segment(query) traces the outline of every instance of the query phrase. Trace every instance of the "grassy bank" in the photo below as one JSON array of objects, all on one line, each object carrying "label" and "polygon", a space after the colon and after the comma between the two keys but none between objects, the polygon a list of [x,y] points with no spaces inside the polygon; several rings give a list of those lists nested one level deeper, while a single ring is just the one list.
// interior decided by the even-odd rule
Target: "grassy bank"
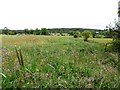
[{"label": "grassy bank", "polygon": [[[2,52],[2,87],[5,88],[9,88],[13,87],[15,88],[19,87],[26,88],[43,88],[41,87],[48,88],[59,88],[57,87],[64,88],[104,88],[102,87],[110,88],[114,88],[118,87],[119,83],[118,82],[118,74],[115,61],[117,60],[117,55],[114,53],[104,52],[104,44],[111,41],[111,39],[94,39],[90,38],[88,42],[84,42],[81,38],[75,38],[68,36],[38,36],[30,35],[32,36],[22,35],[18,35],[20,36],[14,35],[16,36],[3,36],[2,43],[3,41]],[[15,47],[21,50],[24,64],[24,68],[23,66],[19,64],[18,57],[16,54]]]}]

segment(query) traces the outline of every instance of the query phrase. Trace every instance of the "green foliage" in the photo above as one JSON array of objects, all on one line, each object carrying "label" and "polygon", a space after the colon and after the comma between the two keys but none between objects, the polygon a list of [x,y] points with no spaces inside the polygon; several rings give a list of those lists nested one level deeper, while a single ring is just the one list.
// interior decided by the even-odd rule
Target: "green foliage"
[{"label": "green foliage", "polygon": [[90,32],[92,33],[92,37],[95,38],[96,34],[96,32],[97,31],[93,30]]},{"label": "green foliage", "polygon": [[72,36],[75,38],[79,37],[75,34]]},{"label": "green foliage", "polygon": [[46,29],[42,29],[41,31],[41,35],[48,35],[48,31]]},{"label": "green foliage", "polygon": [[95,33],[92,34],[93,36],[94,39],[96,35]]},{"label": "green foliage", "polygon": [[112,33],[113,40],[112,43],[112,47],[111,47],[113,51],[120,53],[120,22],[115,22],[115,27],[110,26],[108,27],[110,31],[108,31]]},{"label": "green foliage", "polygon": [[74,38],[81,37],[81,35],[79,31],[74,32],[73,38],[74,36]]},{"label": "green foliage", "polygon": [[112,50],[118,52],[120,52],[120,39],[115,39],[117,40],[113,40],[112,45]]},{"label": "green foliage", "polygon": [[104,38],[106,36],[99,34],[98,34],[94,37],[97,38]]},{"label": "green foliage", "polygon": [[39,29],[37,27],[33,33],[35,35],[40,35],[41,33]]},{"label": "green foliage", "polygon": [[82,35],[84,39],[84,41],[87,41],[90,36],[91,36],[91,32],[87,30],[86,30],[82,32]]},{"label": "green foliage", "polygon": [[112,31],[108,29],[109,30],[104,31],[104,34],[105,38],[112,38],[113,34],[113,32]]},{"label": "green foliage", "polygon": [[33,28],[32,30],[31,28],[29,31],[29,34],[33,34],[34,32]]},{"label": "green foliage", "polygon": [[60,35],[63,36],[64,36],[64,34],[60,32]]},{"label": "green foliage", "polygon": [[75,34],[79,37],[81,37],[81,35],[80,31],[76,31]]},{"label": "green foliage", "polygon": [[18,33],[11,31],[10,31],[6,34],[11,35],[16,35]]},{"label": "green foliage", "polygon": [[69,35],[72,36],[74,35],[74,32],[68,32]]},{"label": "green foliage", "polygon": [[[6,27],[3,29],[2,30],[2,34],[10,35],[7,33],[10,31],[17,33],[15,34],[25,34],[32,35],[30,34],[39,35],[50,35],[52,32],[53,34],[60,33],[65,33],[62,35],[64,35],[68,34],[66,35],[70,34],[68,35],[73,36],[75,33],[78,37],[82,37],[81,36],[80,32],[84,31],[84,29],[78,28],[50,28],[46,29],[48,28],[44,28],[38,29],[39,28],[33,29],[27,29],[27,28],[23,30],[11,30]],[[94,32],[96,31],[103,32],[102,30],[90,29],[86,29],[91,31],[94,37],[93,31]]]},{"label": "green foliage", "polygon": [[24,33],[27,34],[29,34],[29,30],[26,28],[25,30],[24,28]]}]

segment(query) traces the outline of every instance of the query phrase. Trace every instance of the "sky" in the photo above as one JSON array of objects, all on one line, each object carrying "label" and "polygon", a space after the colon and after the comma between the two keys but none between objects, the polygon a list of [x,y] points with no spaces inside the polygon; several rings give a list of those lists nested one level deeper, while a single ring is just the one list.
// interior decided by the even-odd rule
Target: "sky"
[{"label": "sky", "polygon": [[118,19],[117,11],[118,9],[118,1],[120,0],[0,0],[0,29],[2,29],[5,27],[7,27],[9,29],[22,29],[29,28],[27,29],[44,28],[84,28],[101,29],[105,29],[106,26],[114,22],[114,19]]}]

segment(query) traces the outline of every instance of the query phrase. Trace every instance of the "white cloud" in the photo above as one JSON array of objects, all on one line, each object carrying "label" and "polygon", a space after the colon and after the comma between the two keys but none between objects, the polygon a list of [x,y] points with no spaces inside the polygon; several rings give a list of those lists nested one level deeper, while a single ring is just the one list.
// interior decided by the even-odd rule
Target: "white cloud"
[{"label": "white cloud", "polygon": [[115,17],[116,19],[117,17],[118,0],[0,0],[0,28],[4,28],[5,26],[11,29],[16,29],[33,28],[43,28],[41,27],[50,28],[55,28],[64,27],[73,28],[77,27],[98,28],[103,28],[110,23],[114,21]]}]

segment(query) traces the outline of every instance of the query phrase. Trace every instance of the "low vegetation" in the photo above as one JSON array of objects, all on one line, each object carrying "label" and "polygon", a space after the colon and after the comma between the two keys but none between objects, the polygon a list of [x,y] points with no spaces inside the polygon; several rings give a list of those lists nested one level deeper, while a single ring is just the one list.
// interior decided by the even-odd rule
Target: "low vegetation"
[{"label": "low vegetation", "polygon": [[119,74],[117,68],[117,61],[118,63],[117,53],[113,52],[105,52],[104,49],[105,43],[113,41],[111,40],[113,39],[105,38],[89,38],[88,42],[83,42],[85,41],[81,38],[74,38],[70,36],[46,36],[24,35],[12,35],[14,36],[8,35],[3,35],[2,58],[2,86],[4,89],[7,88],[116,88],[120,85],[118,80]]}]

